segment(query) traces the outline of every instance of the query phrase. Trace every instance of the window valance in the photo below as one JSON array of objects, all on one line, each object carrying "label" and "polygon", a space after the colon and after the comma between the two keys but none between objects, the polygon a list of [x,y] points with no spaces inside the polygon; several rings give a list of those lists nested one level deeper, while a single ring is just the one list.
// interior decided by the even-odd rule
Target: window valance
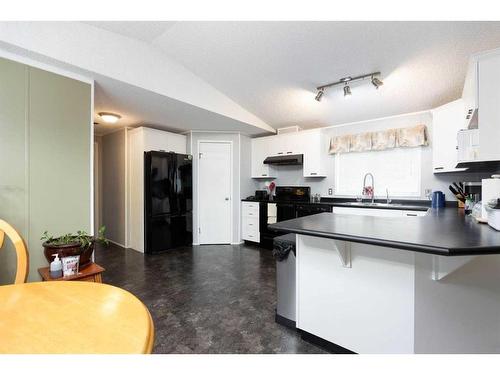
[{"label": "window valance", "polygon": [[389,129],[381,131],[360,133],[356,134],[335,136],[331,138],[329,152],[330,154],[351,152],[372,151],[384,150],[399,147],[415,147],[428,145],[428,138],[426,125],[418,125],[412,127]]}]

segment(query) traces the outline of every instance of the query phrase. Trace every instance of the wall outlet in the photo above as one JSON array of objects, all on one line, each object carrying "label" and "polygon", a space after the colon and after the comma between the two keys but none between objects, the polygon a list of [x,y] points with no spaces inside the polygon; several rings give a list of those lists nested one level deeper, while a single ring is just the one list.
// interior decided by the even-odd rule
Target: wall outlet
[{"label": "wall outlet", "polygon": [[328,191],[328,195],[331,195],[329,196],[333,195],[333,188],[329,188]]}]

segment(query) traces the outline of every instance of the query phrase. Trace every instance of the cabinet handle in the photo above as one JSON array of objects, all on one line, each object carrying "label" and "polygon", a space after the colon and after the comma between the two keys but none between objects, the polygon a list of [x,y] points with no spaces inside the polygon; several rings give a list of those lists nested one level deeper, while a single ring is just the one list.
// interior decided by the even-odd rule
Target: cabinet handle
[{"label": "cabinet handle", "polygon": [[248,224],[249,226],[253,226],[253,224]]},{"label": "cabinet handle", "polygon": [[419,215],[415,214],[407,213],[406,216],[417,216]]},{"label": "cabinet handle", "polygon": [[473,110],[471,109],[469,109],[468,112],[468,114],[472,114]]},{"label": "cabinet handle", "polygon": [[317,173],[315,172],[311,172],[310,175],[317,175]]},{"label": "cabinet handle", "polygon": [[292,152],[287,152],[287,154],[292,154]]},{"label": "cabinet handle", "polygon": [[470,119],[470,115],[468,115],[467,114],[466,119]]},{"label": "cabinet handle", "polygon": [[262,176],[267,176],[267,174],[262,174]]},{"label": "cabinet handle", "polygon": [[434,170],[442,170],[445,168],[443,167],[435,167]]},{"label": "cabinet handle", "polygon": [[283,152],[279,152],[276,154],[281,155],[283,154]]}]

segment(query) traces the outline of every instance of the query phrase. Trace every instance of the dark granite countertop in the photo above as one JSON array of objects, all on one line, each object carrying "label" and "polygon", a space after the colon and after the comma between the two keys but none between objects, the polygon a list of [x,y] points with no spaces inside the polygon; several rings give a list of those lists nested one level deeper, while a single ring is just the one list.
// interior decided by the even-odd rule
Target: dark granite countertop
[{"label": "dark granite countertop", "polygon": [[343,214],[323,213],[280,222],[270,225],[269,228],[288,232],[381,246],[426,253],[449,256],[495,254],[500,254],[500,233],[486,224],[478,224],[472,217],[464,215],[463,211],[456,208],[444,208],[442,209],[430,209],[428,215],[416,217],[379,217]]},{"label": "dark granite countertop", "polygon": [[[313,202],[285,201],[249,199],[248,198],[241,201],[248,202],[282,203],[293,203],[297,205],[327,205],[339,207],[365,208],[399,210],[407,210],[426,211],[430,206],[430,201],[420,200],[393,200],[391,205],[383,206],[371,206],[364,204],[358,204],[354,199],[332,198],[324,198],[319,202]],[[375,200],[379,203],[384,203],[386,200]]]}]

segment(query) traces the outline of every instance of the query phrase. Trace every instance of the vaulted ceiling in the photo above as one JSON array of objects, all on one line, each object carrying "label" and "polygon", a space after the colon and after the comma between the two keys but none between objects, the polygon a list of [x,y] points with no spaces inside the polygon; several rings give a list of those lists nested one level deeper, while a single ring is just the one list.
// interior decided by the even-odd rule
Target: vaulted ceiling
[{"label": "vaulted ceiling", "polygon": [[[268,124],[276,128],[291,125],[299,125],[305,128],[332,125],[428,109],[458,98],[461,94],[469,56],[476,52],[500,47],[500,22],[90,22],[94,26],[151,44],[164,52]],[[314,100],[316,86],[335,81],[345,76],[353,76],[380,70],[385,85],[376,91],[368,82],[352,85],[352,97],[348,100],[344,99],[341,87],[329,89],[320,103]]]}]

